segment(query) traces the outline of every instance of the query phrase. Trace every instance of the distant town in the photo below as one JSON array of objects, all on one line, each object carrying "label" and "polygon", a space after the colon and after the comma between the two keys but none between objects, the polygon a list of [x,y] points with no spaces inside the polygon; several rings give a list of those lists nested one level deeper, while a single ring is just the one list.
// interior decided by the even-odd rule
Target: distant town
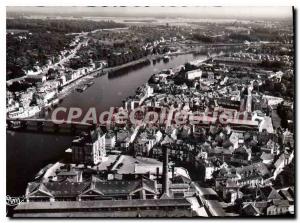
[{"label": "distant town", "polygon": [[[24,200],[14,207],[9,207],[9,217],[19,218],[30,217],[164,217],[258,217],[273,216],[295,217],[295,174],[294,105],[295,93],[293,12],[291,7],[289,19],[227,20],[156,19],[115,19],[105,20],[78,18],[52,18],[7,12],[6,112],[7,150],[12,150],[8,159],[14,159],[14,152],[23,158],[26,151],[44,150],[44,156],[30,158],[30,162],[40,163],[28,168],[28,175],[19,178],[12,165],[6,173],[14,176],[7,186],[17,190],[8,189],[7,195],[17,197],[24,196]],[[45,149],[58,144],[57,137],[65,137],[59,153]],[[17,140],[25,145],[16,145]]]}]

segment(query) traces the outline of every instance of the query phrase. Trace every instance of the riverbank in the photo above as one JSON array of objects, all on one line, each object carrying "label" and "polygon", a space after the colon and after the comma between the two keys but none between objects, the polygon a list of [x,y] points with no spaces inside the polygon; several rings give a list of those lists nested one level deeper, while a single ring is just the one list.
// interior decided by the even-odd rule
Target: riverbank
[{"label": "riverbank", "polygon": [[[109,74],[110,79],[112,75],[117,76],[114,72],[121,71],[126,68],[129,68],[144,64],[147,66],[147,62],[148,60],[150,65],[152,60],[156,60],[163,59],[164,56],[170,56],[170,61],[172,61],[172,57],[188,55],[191,54],[189,50],[185,52],[176,52],[168,54],[147,56],[131,62],[117,66],[94,70],[85,75],[80,77],[74,81],[67,85],[58,93],[57,98],[61,101],[66,97],[75,92],[75,90],[79,85],[83,85],[87,83],[93,79],[96,79],[105,75]],[[33,117],[39,117],[43,116],[45,111],[45,107],[43,107],[41,112],[39,112]]]},{"label": "riverbank", "polygon": [[[194,49],[189,51],[179,52],[175,52],[167,54],[159,55],[153,55],[144,57],[137,60],[126,63],[118,66],[105,68],[103,69],[99,69],[92,71],[84,76],[83,76],[79,78],[77,83],[77,79],[74,83],[78,85],[82,83],[78,82],[81,80],[80,79],[84,78],[84,77],[93,75],[99,72],[102,73],[106,74],[112,72],[113,72],[124,69],[125,68],[129,68],[136,65],[141,64],[147,61],[162,59],[166,56],[171,56],[185,55],[195,53]],[[100,74],[99,76],[101,76]],[[67,96],[66,94],[65,96]]]},{"label": "riverbank", "polygon": [[[143,58],[124,64],[118,66],[101,69],[94,70],[83,76],[78,78],[78,79],[67,85],[61,90],[58,96],[58,97],[60,100],[72,93],[79,85],[85,84],[92,79],[97,78],[101,76],[105,75],[108,73],[113,72],[126,68],[137,65],[151,59],[148,57],[143,57]],[[100,75],[96,75],[99,74],[100,72]]]}]

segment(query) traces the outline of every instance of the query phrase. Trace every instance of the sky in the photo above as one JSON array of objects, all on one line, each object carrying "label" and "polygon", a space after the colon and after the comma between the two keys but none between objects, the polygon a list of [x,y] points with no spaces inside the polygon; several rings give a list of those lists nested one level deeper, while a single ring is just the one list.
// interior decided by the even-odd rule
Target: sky
[{"label": "sky", "polygon": [[292,7],[272,7],[268,6],[264,7],[239,7],[241,6],[233,7],[194,7],[81,7],[71,7],[67,6],[59,7],[28,7],[30,6],[22,7],[17,6],[13,7],[7,7],[7,12],[32,13],[58,15],[62,14],[67,15],[102,16],[124,17],[127,16],[160,17],[162,16],[179,17],[206,18],[254,18],[260,18],[264,19],[271,18],[292,18]]}]

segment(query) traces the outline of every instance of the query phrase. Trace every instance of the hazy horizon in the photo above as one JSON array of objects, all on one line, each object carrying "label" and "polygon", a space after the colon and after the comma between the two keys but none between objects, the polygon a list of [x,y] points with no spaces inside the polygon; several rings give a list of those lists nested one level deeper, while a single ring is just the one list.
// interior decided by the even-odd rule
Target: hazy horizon
[{"label": "hazy horizon", "polygon": [[287,6],[279,7],[268,7],[270,6],[260,7],[253,6],[245,7],[236,6],[228,7],[230,6],[222,7],[205,6],[185,7],[160,7],[156,6],[150,7],[131,7],[133,6],[125,7],[115,7],[111,6],[107,7],[97,6],[95,7],[69,6],[6,6],[6,14],[13,13],[23,15],[31,14],[34,15],[41,15],[78,16],[117,17],[177,17],[196,18],[200,19],[204,18],[229,19],[249,19],[253,18],[268,19],[281,19],[292,18],[293,14],[292,7]]}]

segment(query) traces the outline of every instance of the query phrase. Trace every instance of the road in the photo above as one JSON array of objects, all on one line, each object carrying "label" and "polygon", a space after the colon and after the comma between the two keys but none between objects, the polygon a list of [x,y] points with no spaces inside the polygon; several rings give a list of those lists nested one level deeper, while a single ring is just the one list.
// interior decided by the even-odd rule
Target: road
[{"label": "road", "polygon": [[246,106],[246,111],[248,112],[252,112],[252,96],[253,84],[253,80],[251,83],[247,88],[248,93],[247,97]]},{"label": "road", "polygon": [[199,197],[206,210],[210,216],[226,217],[226,214],[220,202],[216,200],[212,200],[207,198],[208,195],[212,196],[216,196],[218,197],[217,193],[211,188],[207,188],[201,187],[196,183],[194,182],[190,183],[195,187],[199,195]]}]

